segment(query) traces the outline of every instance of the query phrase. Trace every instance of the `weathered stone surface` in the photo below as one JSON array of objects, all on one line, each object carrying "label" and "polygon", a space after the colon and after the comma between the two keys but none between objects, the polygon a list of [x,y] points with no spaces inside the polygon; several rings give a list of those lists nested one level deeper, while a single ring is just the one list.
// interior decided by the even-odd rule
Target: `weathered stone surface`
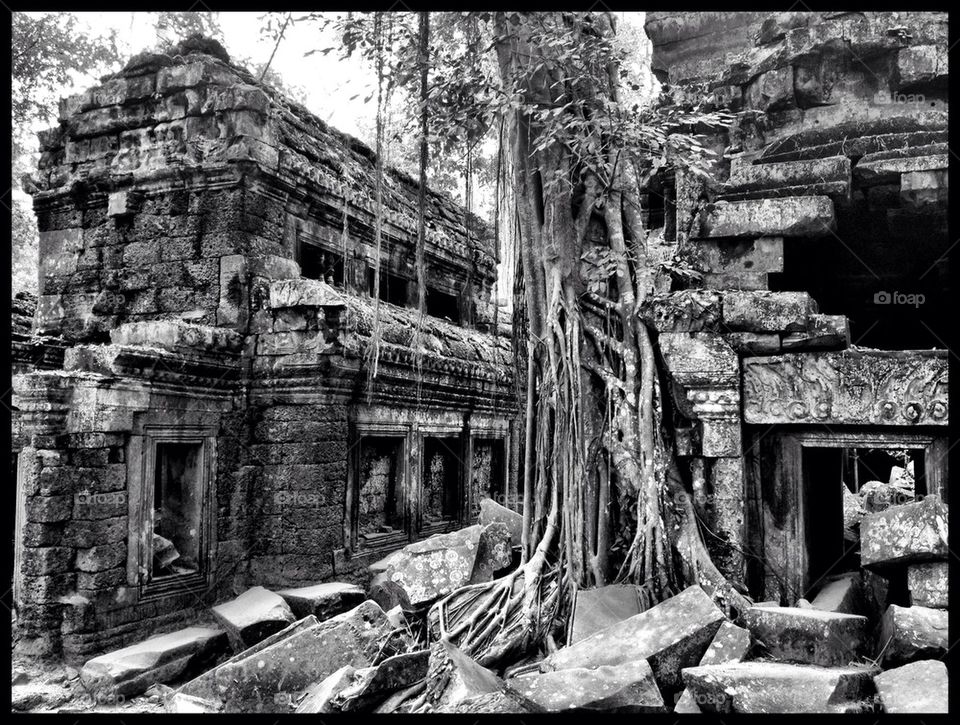
[{"label": "weathered stone surface", "polygon": [[353,608],[365,599],[365,591],[356,584],[337,582],[328,582],[305,587],[280,590],[276,592],[288,605],[296,618],[300,619],[309,615],[314,615],[321,621]]},{"label": "weathered stone surface", "polygon": [[948,178],[948,172],[945,168],[936,170],[912,171],[901,174],[900,202],[905,208],[921,213],[932,211],[936,212],[938,208],[946,205],[949,199]]},{"label": "weathered stone surface", "polygon": [[523,515],[504,506],[489,498],[483,498],[480,502],[480,511],[478,522],[482,527],[495,522],[506,524],[509,535],[511,546],[519,546],[521,541]]},{"label": "weathered stone surface", "polygon": [[627,713],[648,712],[662,712],[666,709],[649,664],[643,659],[618,665],[567,669],[520,677],[511,680],[507,683],[549,712],[560,712],[568,710],[591,710]]},{"label": "weathered stone surface", "polygon": [[810,317],[816,312],[816,304],[806,292],[758,292],[728,291],[723,294],[723,323],[732,330],[739,330],[763,333],[786,331],[806,331]]},{"label": "weathered stone surface", "polygon": [[928,44],[930,45],[918,45],[901,49],[897,54],[896,64],[901,88],[908,88],[914,85],[931,83],[937,80],[946,80],[948,72],[948,64],[947,49],[940,45]]},{"label": "weathered stone surface", "polygon": [[297,706],[295,712],[299,714],[317,714],[334,712],[338,711],[332,704],[333,697],[350,685],[357,670],[352,665],[346,665],[332,673],[309,689],[304,697]]},{"label": "weathered stone surface", "polygon": [[733,332],[724,334],[724,338],[739,355],[753,355],[778,354],[781,350],[781,338],[779,334],[775,333]]},{"label": "weathered stone surface", "polygon": [[507,524],[500,522],[493,522],[482,527],[479,539],[474,567],[470,577],[470,583],[477,583],[492,580],[497,572],[504,570],[513,563],[512,540]]},{"label": "weathered stone surface", "polygon": [[915,499],[912,481],[909,486],[894,485],[877,481],[871,481],[862,485],[858,494],[860,505],[865,513],[875,513],[886,510],[892,506],[898,506],[909,503],[913,503]]},{"label": "weathered stone surface", "polygon": [[414,608],[404,587],[390,578],[390,571],[382,570],[374,576],[368,588],[367,597],[378,604],[383,610],[389,612],[398,607],[403,611],[412,611]]},{"label": "weathered stone surface", "polygon": [[827,666],[845,665],[858,659],[864,652],[867,641],[867,618],[863,616],[832,612],[812,608],[790,607],[752,607],[744,613],[745,624],[755,638],[765,645],[771,656],[778,660]]},{"label": "weathered stone surface", "polygon": [[749,630],[738,626],[728,621],[724,621],[721,625],[700,661],[699,666],[723,664],[729,662],[739,661],[747,655],[752,643],[752,638]]},{"label": "weathered stone surface", "polygon": [[844,349],[850,345],[850,332],[849,319],[843,315],[832,315],[812,314],[808,319],[808,325],[806,331],[798,331],[783,335],[782,340],[782,347],[785,351],[801,349]]},{"label": "weathered stone surface", "polygon": [[800,196],[730,202],[724,201],[716,202],[701,218],[698,236],[703,238],[780,236],[787,237],[821,237],[832,233],[836,225],[832,200],[826,196]]},{"label": "weathered stone surface", "polygon": [[898,351],[849,349],[844,351],[795,353],[774,356],[745,358],[742,363],[743,374],[744,422],[752,424],[769,424],[809,422],[858,425],[867,419],[876,425],[946,425],[948,418],[947,351]]},{"label": "weathered stone surface", "polygon": [[579,589],[575,595],[568,644],[574,644],[612,625],[640,613],[639,599],[635,585],[610,585],[594,589]]},{"label": "weathered stone surface", "polygon": [[427,696],[434,712],[451,712],[460,703],[470,698],[505,691],[505,683],[495,674],[477,663],[448,641],[442,640],[431,647],[427,679]]},{"label": "weathered stone surface", "polygon": [[486,557],[486,561],[478,561],[477,556],[481,541],[482,526],[476,525],[450,533],[436,535],[409,545],[373,565],[386,572],[387,577],[405,590],[411,605],[416,606],[430,602],[470,582],[478,565],[487,569],[504,560],[509,564],[513,557],[509,546],[503,538],[494,543]]},{"label": "weathered stone surface", "polygon": [[861,522],[861,561],[863,566],[887,566],[895,564],[920,562],[947,558],[949,551],[947,536],[947,507],[936,495],[928,495],[920,501],[892,507],[879,512],[866,515]]},{"label": "weathered stone surface", "polygon": [[529,703],[522,702],[509,693],[498,691],[471,696],[460,701],[444,712],[467,714],[512,714],[536,712],[541,711],[531,707]]},{"label": "weathered stone surface", "polygon": [[607,665],[614,665],[646,659],[650,664],[661,690],[679,689],[681,668],[699,661],[725,617],[699,586],[691,586],[678,594],[643,612],[611,626],[579,642],[559,650],[548,657],[541,665],[541,670],[597,667]]},{"label": "weathered stone surface", "polygon": [[944,609],[948,608],[949,588],[949,564],[945,562],[930,562],[926,563],[914,564],[907,567],[907,584],[912,605]]},{"label": "weathered stone surface", "polygon": [[382,660],[378,665],[356,670],[351,682],[333,695],[331,705],[334,711],[347,712],[367,711],[379,704],[394,692],[423,680],[427,673],[430,651],[423,650],[398,654]]},{"label": "weathered stone surface", "polygon": [[948,672],[945,662],[938,660],[921,660],[900,667],[888,670],[874,676],[874,681],[879,699],[885,712],[891,714],[911,713],[920,714],[948,713]]},{"label": "weathered stone surface", "polygon": [[698,332],[716,329],[721,320],[721,298],[719,293],[714,290],[703,290],[697,289],[651,295],[645,299],[638,312],[642,319],[660,333]]},{"label": "weathered stone surface", "polygon": [[293,613],[282,597],[260,586],[249,589],[235,599],[213,607],[211,612],[220,624],[226,629],[232,645],[237,652],[252,646],[269,636],[283,629],[295,620]]},{"label": "weathered stone surface", "polygon": [[294,623],[265,642],[237,655],[218,667],[183,686],[180,691],[185,694],[219,702],[224,712],[287,712],[303,695],[304,691],[344,666],[365,667],[372,663],[392,628],[378,604],[366,600],[356,608],[322,622],[311,616]]},{"label": "weathered stone surface", "polygon": [[813,665],[800,665],[766,661],[750,661],[711,666],[687,668],[683,672],[683,681],[691,692],[694,701],[704,712],[733,713],[828,713],[843,712],[873,692],[872,677],[879,669],[866,667],[824,667]]},{"label": "weathered stone surface", "polygon": [[696,270],[707,273],[724,273],[736,276],[783,271],[783,237],[761,237],[756,239],[714,240],[700,240],[690,243],[688,252],[690,264]]},{"label": "weathered stone surface", "polygon": [[175,320],[157,320],[151,321],[125,323],[110,331],[111,341],[117,345],[131,345],[158,348],[175,352],[180,352],[193,350],[206,351],[238,352],[242,345],[242,336],[235,331],[219,327],[191,324]]},{"label": "weathered stone surface", "polygon": [[905,156],[889,158],[877,158],[883,154],[868,154],[861,159],[855,168],[854,173],[863,183],[898,183],[900,174],[922,171],[934,171],[948,168],[948,157],[945,153],[926,156]]},{"label": "weathered stone surface", "polygon": [[86,689],[92,692],[108,692],[112,695],[126,697],[138,694],[154,684],[170,681],[190,671],[209,663],[226,650],[227,638],[224,630],[207,627],[190,627],[185,629],[150,638],[140,643],[93,658],[84,665],[80,672],[80,679]]},{"label": "weathered stone surface", "polygon": [[930,658],[942,659],[949,647],[947,610],[916,606],[906,607],[891,604],[883,616],[879,638],[879,647],[882,652],[884,666],[892,666]]},{"label": "weathered stone surface", "polygon": [[776,189],[786,186],[810,186],[824,183],[839,182],[849,187],[851,178],[851,162],[847,156],[833,156],[835,157],[776,163],[748,164],[732,164],[730,178],[722,191],[726,192],[748,191],[768,189]]},{"label": "weathered stone surface", "polygon": [[858,573],[848,573],[840,576],[826,583],[820,590],[811,603],[813,608],[829,612],[852,614],[864,614],[864,605],[861,578]]},{"label": "weathered stone surface", "polygon": [[680,695],[675,704],[673,712],[681,714],[701,713],[702,711],[696,701],[696,696],[690,688],[685,688]]},{"label": "weathered stone surface", "polygon": [[305,278],[275,281],[270,283],[270,307],[274,309],[302,306],[344,306],[346,302],[342,294],[324,281]]}]

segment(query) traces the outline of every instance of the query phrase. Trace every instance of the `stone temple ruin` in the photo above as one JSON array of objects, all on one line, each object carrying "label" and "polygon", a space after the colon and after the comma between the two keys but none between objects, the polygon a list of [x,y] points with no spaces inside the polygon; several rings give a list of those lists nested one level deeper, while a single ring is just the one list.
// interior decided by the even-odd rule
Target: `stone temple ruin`
[{"label": "stone temple ruin", "polygon": [[[568,641],[538,674],[507,672],[505,682],[448,645],[380,660],[374,635],[453,585],[489,578],[510,564],[515,539],[522,429],[509,322],[490,300],[499,256],[488,227],[443,196],[428,192],[426,317],[418,321],[414,269],[418,184],[397,171],[387,171],[379,285],[375,281],[373,153],[211,51],[136,55],[117,76],[61,103],[59,125],[44,134],[33,198],[41,235],[40,295],[31,326],[14,329],[14,442],[17,488],[14,586],[20,650],[88,664],[83,679],[134,696],[150,685],[208,669],[167,703],[171,709],[305,711],[383,709],[390,693],[446,666],[464,691],[427,691],[436,710],[640,709],[688,711],[855,711],[874,697],[890,713],[906,709],[903,688],[946,688],[946,627],[947,353],[942,337],[950,312],[947,278],[947,15],[931,13],[654,13],[646,15],[655,74],[680,97],[703,98],[734,115],[734,126],[709,138],[720,157],[710,182],[676,171],[662,172],[645,191],[645,220],[659,246],[696,272],[650,298],[641,314],[657,335],[679,418],[675,436],[715,563],[758,603],[735,626],[694,587],[644,613],[625,590],[577,594]],[[281,641],[325,655],[349,630],[352,644],[322,672],[301,673],[292,699],[241,685],[254,675],[243,651],[252,645],[280,680],[282,665],[268,656]],[[597,705],[582,684],[625,662],[631,700]],[[125,669],[106,653],[141,642],[151,633],[153,666]],[[674,640],[651,641],[642,627],[656,612],[688,622]],[[442,584],[419,581],[414,573],[439,552],[451,565]],[[766,685],[733,699],[726,688],[759,680]],[[378,348],[378,376],[366,375],[373,347]],[[848,667],[867,657],[888,671]],[[418,323],[426,333],[423,348],[410,347]]]}]

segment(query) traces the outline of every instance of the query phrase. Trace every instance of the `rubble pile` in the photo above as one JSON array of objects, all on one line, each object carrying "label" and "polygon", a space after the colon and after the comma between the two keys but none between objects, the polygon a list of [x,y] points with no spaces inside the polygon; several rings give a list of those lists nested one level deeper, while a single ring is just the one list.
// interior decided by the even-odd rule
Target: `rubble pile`
[{"label": "rubble pile", "polygon": [[[411,544],[371,566],[372,582],[366,591],[355,584],[332,582],[274,592],[256,586],[211,610],[216,624],[167,633],[87,661],[78,679],[94,701],[160,693],[166,712],[424,713],[639,712],[927,712],[946,712],[946,667],[938,658],[946,654],[946,506],[934,496],[864,514],[861,523],[863,576],[854,571],[828,581],[811,601],[801,600],[791,607],[772,602],[756,603],[732,621],[700,586],[693,585],[643,611],[636,586],[619,584],[575,592],[566,643],[552,651],[528,653],[520,660],[488,669],[423,625],[430,606],[459,586],[490,580],[511,570],[519,515],[485,502],[479,524]],[[907,585],[908,602],[889,601],[899,579]]]}]

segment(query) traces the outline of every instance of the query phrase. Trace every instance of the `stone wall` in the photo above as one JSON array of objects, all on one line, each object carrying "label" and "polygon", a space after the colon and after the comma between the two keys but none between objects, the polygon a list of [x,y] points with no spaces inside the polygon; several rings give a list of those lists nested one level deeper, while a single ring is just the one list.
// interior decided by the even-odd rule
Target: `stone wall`
[{"label": "stone wall", "polygon": [[[805,426],[827,425],[829,433],[817,445],[857,440],[880,427],[882,440],[905,440],[940,451],[946,424],[947,352],[943,349],[951,306],[946,276],[947,102],[947,15],[927,12],[656,12],[646,15],[655,72],[679,104],[704,101],[706,109],[728,111],[733,123],[704,136],[707,146],[715,151],[709,180],[679,170],[658,180],[675,197],[675,234],[658,234],[692,274],[649,297],[641,314],[657,332],[678,413],[677,445],[698,511],[713,534],[706,541],[721,569],[761,597],[775,596],[792,605],[804,592],[803,492],[798,470],[785,473],[784,450],[759,455],[759,439]],[[930,477],[945,481],[946,456],[938,456]],[[893,304],[908,291],[920,305]]]},{"label": "stone wall", "polygon": [[[18,468],[16,586],[18,647],[25,652],[63,653],[72,660],[196,618],[208,605],[258,583],[271,587],[313,583],[332,577],[362,580],[368,559],[354,551],[356,444],[371,424],[403,427],[409,458],[419,467],[420,424],[457,436],[474,424],[512,442],[516,414],[509,337],[492,325],[490,297],[497,257],[487,226],[443,195],[427,192],[427,281],[430,288],[456,297],[459,325],[410,310],[417,289],[398,305],[369,297],[367,271],[374,264],[375,154],[234,66],[215,44],[186,42],[166,53],[138,55],[98,86],[61,102],[58,127],[41,134],[41,160],[31,188],[40,230],[40,293],[32,328],[17,330],[14,439]],[[163,441],[197,446],[203,462],[192,482],[203,499],[200,570],[175,581],[151,576],[154,457]],[[384,186],[382,271],[412,279],[418,185],[403,173],[387,169]],[[302,276],[305,248],[342,260],[341,271],[322,280]],[[422,534],[412,525],[388,549]],[[410,496],[418,489],[411,472],[403,480]]]}]

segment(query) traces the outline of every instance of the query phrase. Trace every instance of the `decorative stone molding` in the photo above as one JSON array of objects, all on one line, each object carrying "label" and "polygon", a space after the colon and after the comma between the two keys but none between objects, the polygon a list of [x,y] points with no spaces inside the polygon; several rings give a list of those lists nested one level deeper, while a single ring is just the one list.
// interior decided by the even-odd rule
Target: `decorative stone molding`
[{"label": "decorative stone molding", "polygon": [[837,352],[787,354],[778,356],[745,358],[743,362],[744,419],[749,424],[793,424],[797,423],[862,425],[865,420],[875,424],[900,426],[929,425],[944,426],[948,424],[948,353],[944,351],[891,351],[854,349]]}]

